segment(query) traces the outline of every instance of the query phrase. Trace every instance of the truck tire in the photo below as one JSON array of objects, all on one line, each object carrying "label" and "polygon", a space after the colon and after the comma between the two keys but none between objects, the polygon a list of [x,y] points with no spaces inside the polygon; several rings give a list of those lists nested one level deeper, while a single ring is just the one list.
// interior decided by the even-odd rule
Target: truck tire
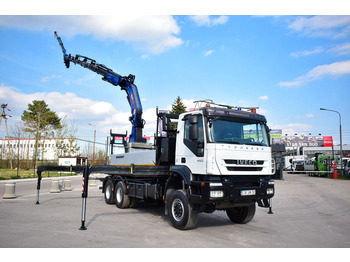
[{"label": "truck tire", "polygon": [[225,210],[228,216],[232,222],[240,224],[244,224],[250,222],[253,218],[255,214],[256,208],[255,202],[253,205],[246,206],[240,207],[236,207]]},{"label": "truck tire", "polygon": [[104,193],[105,203],[110,205],[115,203],[115,196],[113,190],[113,182],[111,180],[107,180],[104,186]]},{"label": "truck tire", "polygon": [[169,217],[172,224],[175,228],[183,230],[191,229],[195,227],[197,223],[198,219],[198,212],[193,211],[192,207],[188,200],[186,192],[183,190],[177,190],[172,192],[168,200],[167,204]]},{"label": "truck tire", "polygon": [[115,191],[115,199],[116,205],[117,207],[122,209],[127,208],[130,206],[130,200],[129,196],[125,194],[126,190],[125,184],[121,181],[120,181],[116,184]]}]

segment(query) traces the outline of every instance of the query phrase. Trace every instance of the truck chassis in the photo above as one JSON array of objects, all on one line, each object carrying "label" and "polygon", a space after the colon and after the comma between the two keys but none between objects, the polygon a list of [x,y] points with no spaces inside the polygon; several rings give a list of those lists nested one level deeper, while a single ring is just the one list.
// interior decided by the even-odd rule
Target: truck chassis
[{"label": "truck chassis", "polygon": [[[90,174],[95,173],[106,174],[106,178],[99,178],[102,182],[102,193],[107,204],[115,204],[119,208],[137,207],[137,201],[151,199],[165,204],[165,214],[169,216],[170,221],[175,228],[183,230],[195,228],[200,212],[212,213],[216,210],[225,210],[230,220],[235,223],[248,223],[254,216],[257,202],[259,206],[268,208],[271,215],[271,199],[273,195],[267,191],[274,192],[274,182],[270,177],[246,176],[235,177],[229,176],[217,177],[205,175],[195,175],[188,173],[185,166],[153,166],[137,165],[119,166],[94,165],[90,166],[40,166],[37,171],[38,178],[37,183],[37,203],[38,205],[42,178],[41,173],[45,171],[67,171],[83,173],[82,190],[82,213],[80,230],[85,230],[86,212],[86,203],[88,195],[88,183]],[[218,191],[225,192],[222,196],[216,197]]]}]

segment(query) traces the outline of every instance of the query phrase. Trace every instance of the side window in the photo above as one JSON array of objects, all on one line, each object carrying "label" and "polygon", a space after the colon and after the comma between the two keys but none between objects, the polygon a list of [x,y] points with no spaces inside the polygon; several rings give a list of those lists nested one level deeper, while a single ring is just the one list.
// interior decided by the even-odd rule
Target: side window
[{"label": "side window", "polygon": [[[203,123],[202,116],[198,116],[198,142],[203,143],[204,143],[204,138]],[[184,128],[185,126],[184,135],[184,139],[190,139],[189,136],[189,127],[192,125],[189,122],[188,118],[186,121],[185,119],[185,123]]]}]

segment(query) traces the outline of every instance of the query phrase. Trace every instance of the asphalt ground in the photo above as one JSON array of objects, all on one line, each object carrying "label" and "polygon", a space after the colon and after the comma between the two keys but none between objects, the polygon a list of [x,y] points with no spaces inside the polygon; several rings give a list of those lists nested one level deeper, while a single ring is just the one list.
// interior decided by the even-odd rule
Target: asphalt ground
[{"label": "asphalt ground", "polygon": [[[242,225],[232,223],[224,211],[216,211],[211,214],[200,214],[197,226],[194,230],[181,231],[172,227],[169,220],[164,214],[164,208],[153,203],[140,203],[137,208],[119,209],[114,205],[106,205],[100,189],[100,182],[95,186],[89,186],[87,202],[86,223],[87,230],[79,230],[81,225],[82,205],[81,190],[82,176],[71,177],[73,190],[59,193],[50,193],[51,187],[51,179],[43,179],[40,194],[40,204],[36,206],[36,180],[16,181],[16,199],[0,199],[0,248],[118,248],[259,248],[350,248],[350,180],[338,180],[316,177],[310,177],[304,174],[290,174],[284,173],[284,180],[275,180],[276,194],[272,201],[274,214],[268,214],[268,209],[258,207],[254,218],[250,223]],[[6,182],[0,180],[0,191]]]}]

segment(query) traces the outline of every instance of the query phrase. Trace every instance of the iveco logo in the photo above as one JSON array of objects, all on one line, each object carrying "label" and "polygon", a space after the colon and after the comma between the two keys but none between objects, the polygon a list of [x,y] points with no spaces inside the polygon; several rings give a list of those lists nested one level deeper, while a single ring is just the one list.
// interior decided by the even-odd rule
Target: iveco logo
[{"label": "iveco logo", "polygon": [[237,163],[240,165],[257,165],[257,161],[255,160],[237,160]]}]

